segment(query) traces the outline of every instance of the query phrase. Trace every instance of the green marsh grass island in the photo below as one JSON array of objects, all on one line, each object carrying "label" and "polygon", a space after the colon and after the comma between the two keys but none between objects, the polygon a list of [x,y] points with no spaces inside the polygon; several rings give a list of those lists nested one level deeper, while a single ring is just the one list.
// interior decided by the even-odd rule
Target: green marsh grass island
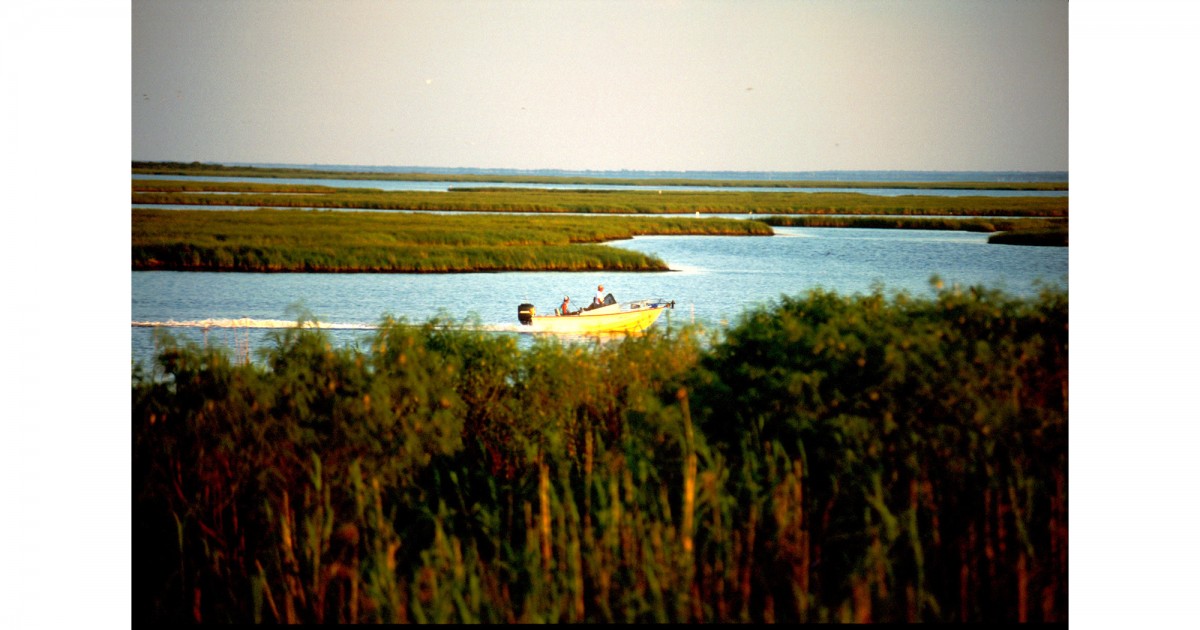
[{"label": "green marsh grass island", "polygon": [[922,195],[882,196],[859,193],[720,191],[599,190],[503,188],[454,189],[447,192],[419,191],[387,191],[376,189],[258,184],[134,179],[132,183],[132,204],[178,204],[415,211],[634,214],[839,214],[936,216],[1067,217],[1068,201],[1066,197],[999,197]]},{"label": "green marsh grass island", "polygon": [[[955,197],[921,196],[882,197],[856,193],[690,192],[552,190],[495,188],[445,192],[397,191],[284,184],[149,180],[133,180],[133,204],[259,207],[264,209],[313,208],[336,210],[389,210],[422,212],[576,214],[646,214],[663,215],[744,214],[765,215],[753,230],[738,229],[729,224],[682,227],[626,228],[613,238],[626,238],[640,234],[764,234],[763,224],[779,227],[838,227],[959,230],[1008,233],[990,238],[988,243],[1066,246],[1068,199],[1060,197]],[[193,243],[183,236],[165,243],[161,233],[150,233],[170,221],[197,225],[204,216],[149,218],[155,210],[134,208],[134,269],[199,269],[210,270],[434,272],[528,270],[666,270],[666,264],[635,253],[583,247],[551,250],[559,241],[527,242],[531,252],[518,254],[510,249],[517,242],[499,243],[492,239],[483,250],[466,243],[482,244],[476,237],[461,236],[471,230],[492,230],[495,219],[479,217],[467,222],[447,216],[438,220],[461,233],[423,254],[402,236],[399,240],[356,238],[341,243],[331,233],[322,244],[310,239],[308,249],[285,231],[310,229],[318,219],[294,219],[288,225],[272,220],[277,232],[267,235],[264,219],[241,217],[236,223],[254,222],[264,226],[247,240],[206,244],[211,238],[230,237],[214,226],[230,215],[210,216]],[[343,230],[350,223],[345,216],[319,220],[333,231]],[[610,239],[587,237],[570,241],[592,243]],[[512,232],[511,224],[500,228]]]},{"label": "green marsh grass island", "polygon": [[132,215],[132,269],[137,270],[188,270],[223,271],[433,273],[485,271],[603,270],[610,271],[667,271],[666,263],[655,257],[598,243],[652,234],[769,236],[772,228],[755,221],[714,218],[534,216],[478,215],[435,215],[423,213],[325,212],[263,209],[248,211],[168,210],[134,209]]},{"label": "green marsh grass island", "polygon": [[254,363],[233,360],[224,349],[177,343],[164,336],[156,366],[133,374],[133,619],[146,622],[527,623],[1067,621],[1067,579],[1067,295],[1056,290],[1020,300],[989,289],[952,287],[927,298],[814,292],[754,308],[718,334],[687,328],[594,345],[539,338],[522,350],[515,339],[435,320],[417,325],[385,319],[366,348],[336,347],[321,330],[295,328],[277,332],[273,346]]}]

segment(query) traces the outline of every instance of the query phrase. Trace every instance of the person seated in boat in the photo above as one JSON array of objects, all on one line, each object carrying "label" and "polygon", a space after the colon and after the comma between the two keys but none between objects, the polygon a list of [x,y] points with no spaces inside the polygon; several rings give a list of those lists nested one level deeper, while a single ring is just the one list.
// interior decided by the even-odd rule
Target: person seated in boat
[{"label": "person seated in boat", "polygon": [[569,296],[564,296],[564,299],[560,308],[560,315],[566,315],[570,314],[569,311],[569,305],[570,301]]},{"label": "person seated in boat", "polygon": [[597,289],[596,294],[591,305],[591,308],[602,306],[604,302],[604,287],[601,283]]}]

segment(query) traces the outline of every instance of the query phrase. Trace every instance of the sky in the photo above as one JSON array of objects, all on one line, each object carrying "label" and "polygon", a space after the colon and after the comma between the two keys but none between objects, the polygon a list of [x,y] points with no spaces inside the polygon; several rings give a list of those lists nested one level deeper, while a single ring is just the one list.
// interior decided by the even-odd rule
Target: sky
[{"label": "sky", "polygon": [[132,158],[136,160],[587,170],[1068,170],[1068,4],[1065,0],[743,1],[648,0],[644,1],[280,0],[137,0],[132,3]]}]

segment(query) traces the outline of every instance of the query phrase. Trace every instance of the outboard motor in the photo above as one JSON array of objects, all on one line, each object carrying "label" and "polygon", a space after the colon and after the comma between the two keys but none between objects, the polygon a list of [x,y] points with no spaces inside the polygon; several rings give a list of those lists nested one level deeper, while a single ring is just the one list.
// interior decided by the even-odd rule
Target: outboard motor
[{"label": "outboard motor", "polygon": [[528,325],[532,324],[532,320],[536,310],[533,304],[524,303],[526,304],[520,304],[518,308],[518,318],[521,324]]}]

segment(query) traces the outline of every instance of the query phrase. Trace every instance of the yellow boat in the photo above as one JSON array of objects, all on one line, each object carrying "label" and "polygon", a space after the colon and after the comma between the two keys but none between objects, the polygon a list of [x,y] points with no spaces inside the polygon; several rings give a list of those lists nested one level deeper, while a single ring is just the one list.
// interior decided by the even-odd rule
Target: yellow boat
[{"label": "yellow boat", "polygon": [[623,332],[640,332],[650,327],[666,309],[674,307],[674,302],[660,299],[648,299],[622,303],[615,302],[610,294],[603,306],[581,310],[575,313],[563,314],[557,312],[553,315],[537,315],[535,307],[531,304],[521,304],[518,309],[518,318],[523,328],[533,332],[544,332],[576,334]]}]

